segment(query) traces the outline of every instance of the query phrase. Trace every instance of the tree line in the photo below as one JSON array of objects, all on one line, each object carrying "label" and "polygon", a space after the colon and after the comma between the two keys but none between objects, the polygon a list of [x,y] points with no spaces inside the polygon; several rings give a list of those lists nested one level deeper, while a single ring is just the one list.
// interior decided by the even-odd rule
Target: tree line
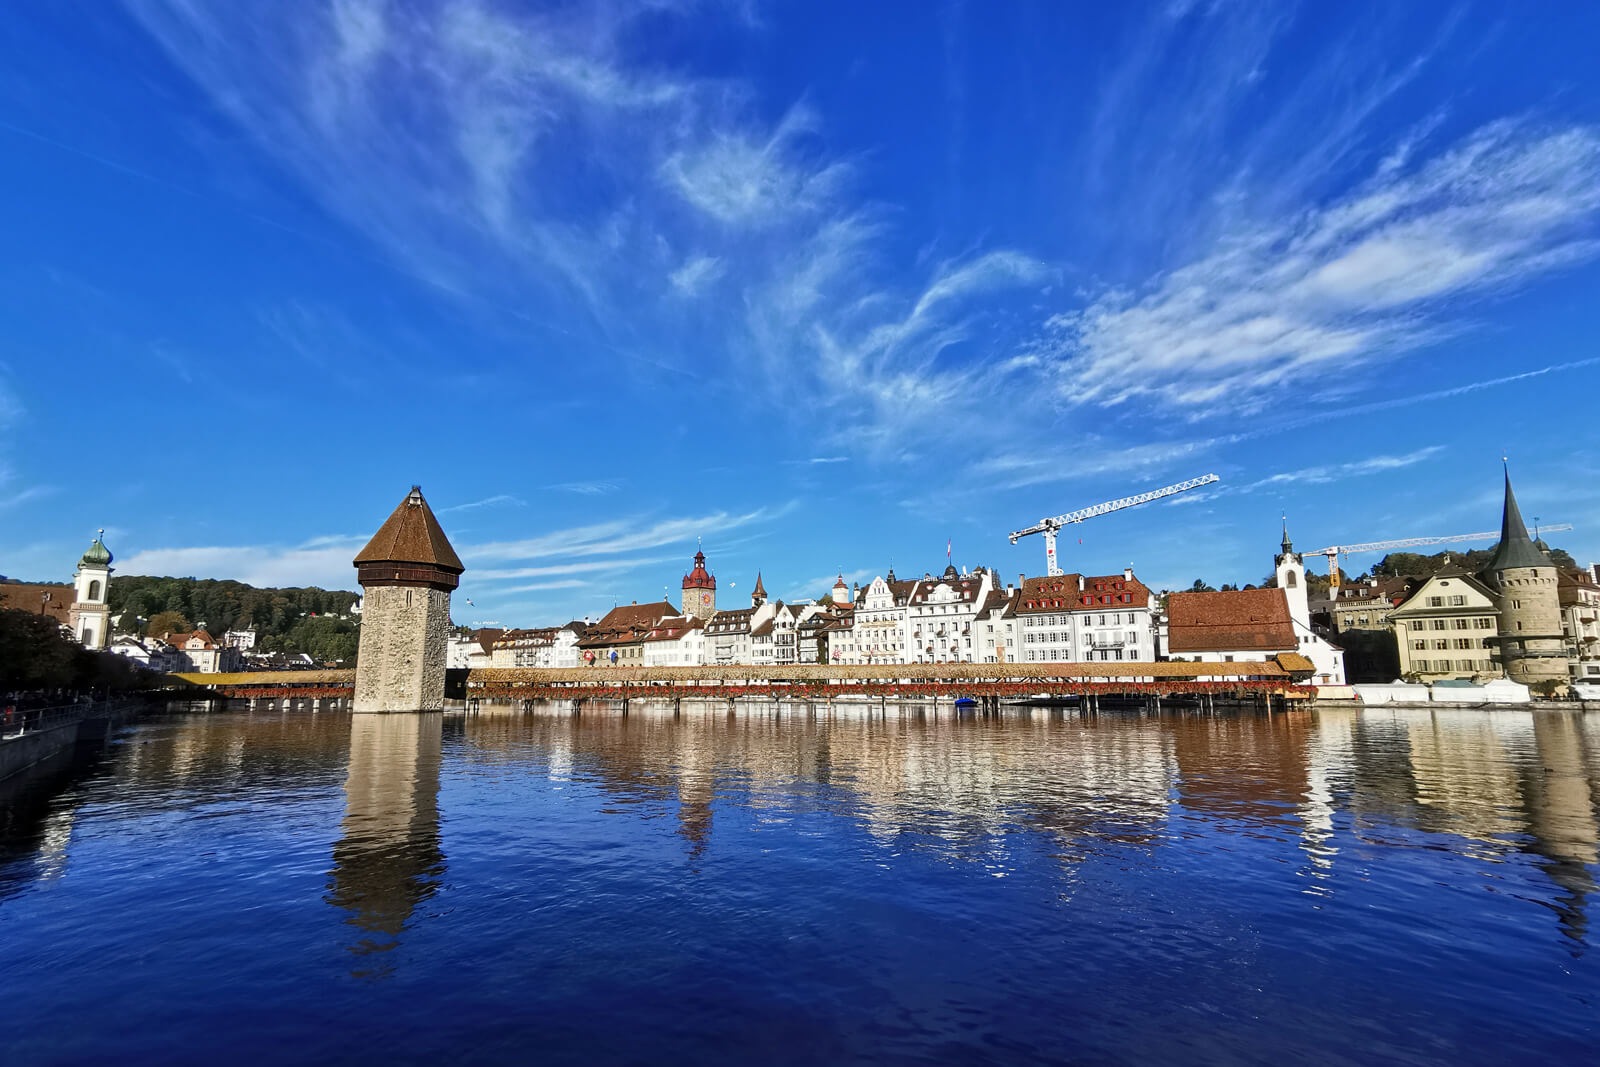
[{"label": "tree line", "polygon": [[109,584],[108,603],[112,616],[118,618],[113,632],[154,636],[203,628],[220,640],[229,630],[254,629],[257,635],[256,650],[310,655],[314,661],[354,664],[360,631],[352,610],[360,595],[346,590],[327,590],[316,587],[258,588],[232,580],[134,576],[118,576]]}]

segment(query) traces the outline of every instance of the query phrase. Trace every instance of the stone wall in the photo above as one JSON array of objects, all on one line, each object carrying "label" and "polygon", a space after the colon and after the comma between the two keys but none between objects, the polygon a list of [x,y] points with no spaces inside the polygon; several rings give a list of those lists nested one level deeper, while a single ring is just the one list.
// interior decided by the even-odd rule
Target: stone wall
[{"label": "stone wall", "polygon": [[451,596],[447,591],[415,586],[367,586],[365,592],[353,711],[358,712],[407,712],[440,710],[443,706]]},{"label": "stone wall", "polygon": [[1550,680],[1565,683],[1570,676],[1561,621],[1556,569],[1551,567],[1505,569],[1491,575],[1500,597],[1499,635],[1502,665],[1509,680],[1528,686]]}]

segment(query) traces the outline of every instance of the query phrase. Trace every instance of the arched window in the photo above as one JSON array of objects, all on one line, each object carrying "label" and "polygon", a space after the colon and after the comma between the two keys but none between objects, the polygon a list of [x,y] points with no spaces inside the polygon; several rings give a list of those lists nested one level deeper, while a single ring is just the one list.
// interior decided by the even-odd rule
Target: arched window
[{"label": "arched window", "polygon": [[100,584],[99,580],[91,580],[88,590],[88,599],[91,601],[96,601],[100,599]]},{"label": "arched window", "polygon": [[1297,576],[1295,572],[1291,570],[1286,574],[1286,583],[1288,588],[1295,588],[1297,585]]}]

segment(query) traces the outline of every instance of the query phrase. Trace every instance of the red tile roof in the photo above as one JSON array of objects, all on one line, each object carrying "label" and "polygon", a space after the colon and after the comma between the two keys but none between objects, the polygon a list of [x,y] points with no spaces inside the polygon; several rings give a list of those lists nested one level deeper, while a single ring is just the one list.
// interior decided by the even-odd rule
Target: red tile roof
[{"label": "red tile roof", "polygon": [[1057,576],[1047,576],[1025,579],[1019,592],[1016,610],[1018,614],[1033,614],[1058,611],[1081,611],[1111,608],[1149,608],[1150,592],[1136,577],[1129,579],[1120,574],[1101,576],[1087,576],[1074,573]]},{"label": "red tile roof", "polygon": [[1295,649],[1298,644],[1284,591],[1275,587],[1248,590],[1202,593],[1172,593],[1168,600],[1169,631],[1168,652],[1174,654],[1233,651],[1256,652]]}]

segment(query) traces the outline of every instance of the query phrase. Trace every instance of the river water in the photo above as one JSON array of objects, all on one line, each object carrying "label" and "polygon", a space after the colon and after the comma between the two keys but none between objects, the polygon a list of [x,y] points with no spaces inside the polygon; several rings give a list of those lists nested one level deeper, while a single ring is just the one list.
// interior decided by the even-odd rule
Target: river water
[{"label": "river water", "polygon": [[1010,709],[993,718],[911,706],[812,714],[803,709],[640,708],[387,717],[250,711],[161,715],[122,732],[93,763],[33,783],[0,806],[0,1063],[483,1062],[730,1064],[846,1062],[1495,1063],[1550,1057],[1592,1063],[1600,1040],[1600,931],[1596,927],[1600,717],[1564,713],[1379,711],[1152,717]]}]

